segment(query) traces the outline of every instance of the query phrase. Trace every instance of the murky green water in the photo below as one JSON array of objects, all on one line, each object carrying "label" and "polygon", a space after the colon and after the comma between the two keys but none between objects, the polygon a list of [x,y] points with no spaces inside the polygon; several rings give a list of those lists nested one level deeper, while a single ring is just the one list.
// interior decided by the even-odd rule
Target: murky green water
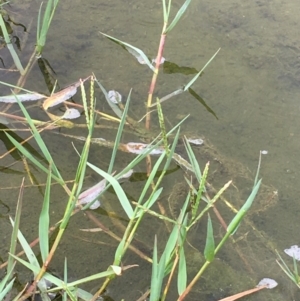
[{"label": "murky green water", "polygon": [[[283,249],[297,243],[299,224],[299,202],[298,191],[300,134],[298,130],[300,123],[299,119],[300,79],[299,67],[300,47],[298,30],[300,23],[298,16],[299,4],[295,1],[214,1],[207,2],[194,0],[187,14],[176,28],[168,35],[164,55],[168,61],[179,66],[200,69],[220,46],[222,51],[192,87],[216,113],[218,120],[189,94],[183,94],[164,103],[163,108],[170,124],[175,124],[180,116],[191,114],[182,130],[206,137],[217,151],[215,156],[199,158],[203,167],[208,158],[232,167],[231,172],[217,175],[217,183],[225,183],[231,177],[235,179],[240,191],[230,193],[244,200],[251,187],[251,181],[242,177],[239,172],[242,168],[253,176],[257,165],[259,151],[265,149],[270,153],[263,158],[262,173],[264,184],[278,192],[278,199],[265,210],[253,213],[249,219],[257,229],[265,234],[266,240],[260,240],[248,226],[240,230],[240,236],[249,233],[237,243],[239,253],[233,253],[230,245],[221,252],[216,263],[191,296],[191,300],[217,300],[230,294],[252,287],[263,277],[272,277],[280,283],[277,289],[244,299],[246,300],[298,300],[300,293],[286,279],[275,262],[276,257],[269,247],[269,242],[283,254]],[[131,115],[137,119],[141,118],[151,78],[151,72],[120,47],[100,35],[99,30],[143,49],[150,58],[155,56],[160,36],[162,21],[161,1],[84,1],[65,0],[60,3],[54,18],[43,55],[56,73],[59,85],[63,87],[94,72],[108,90],[114,89],[125,95],[132,89]],[[0,225],[2,239],[1,258],[6,258],[10,229],[6,214],[13,215],[18,194],[18,188],[24,175],[27,187],[25,191],[21,228],[29,241],[37,236],[37,224],[44,188],[32,187],[26,174],[20,157],[16,154],[1,157],[0,212],[1,216]],[[70,275],[75,278],[86,276],[104,269],[112,262],[115,244],[103,234],[96,233],[84,235],[77,229],[94,226],[84,214],[78,214],[69,225],[70,230],[59,250],[53,268],[60,272],[65,255],[69,257]],[[29,29],[25,34],[22,27],[12,25],[15,34],[24,44],[20,55],[25,66],[34,48],[37,14],[40,1],[15,1],[9,9],[11,17]],[[110,295],[115,299],[137,299],[150,282],[150,266],[135,256],[129,255],[124,264],[139,263],[140,267],[129,271],[111,287]],[[78,159],[69,140],[49,133],[43,136],[66,180],[73,178]],[[156,95],[162,97],[188,82],[192,75],[160,73]],[[48,92],[39,68],[35,66],[28,79],[25,87],[40,92]],[[66,198],[61,189],[53,189],[51,206],[52,222],[57,220]],[[110,151],[94,146],[91,151],[90,161],[104,169],[108,167]],[[163,225],[153,223],[153,218],[145,219],[148,231],[139,234],[142,241],[153,241],[152,234]],[[121,214],[115,195],[109,192],[102,204]],[[0,80],[16,84],[19,75],[15,72],[7,72],[0,69]],[[183,179],[181,174],[176,173],[166,178],[166,194],[175,184]],[[122,230],[99,210],[96,215],[121,236]],[[126,183],[125,189],[136,199],[142,183]],[[6,68],[10,67],[12,62],[5,47],[0,52]],[[109,110],[99,90],[96,95],[99,109]],[[45,183],[45,175],[30,166],[38,183]],[[117,164],[122,168],[131,157],[120,153]],[[46,116],[36,107],[30,111],[35,118],[45,120]],[[10,148],[1,134],[0,148],[1,156]],[[86,186],[92,185],[99,179],[90,171]],[[199,254],[191,249],[191,263],[200,261]],[[193,246],[203,250],[202,241],[195,239]],[[98,131],[96,135],[110,137],[112,133]],[[123,141],[133,140],[133,135],[126,134]],[[173,5],[178,10],[182,1],[176,0]],[[85,131],[75,130],[72,134],[85,135]],[[201,232],[204,225],[199,225],[194,233]],[[1,87],[1,96],[9,92]],[[216,232],[222,233],[216,220]],[[27,137],[26,133],[18,132],[19,137]],[[73,98],[80,102],[80,94]],[[144,172],[144,165],[140,165],[140,172]],[[77,142],[76,147],[81,148],[82,144]],[[36,149],[36,145],[30,141],[31,146]],[[15,105],[10,112],[17,110]],[[221,270],[227,273],[220,275]]]}]

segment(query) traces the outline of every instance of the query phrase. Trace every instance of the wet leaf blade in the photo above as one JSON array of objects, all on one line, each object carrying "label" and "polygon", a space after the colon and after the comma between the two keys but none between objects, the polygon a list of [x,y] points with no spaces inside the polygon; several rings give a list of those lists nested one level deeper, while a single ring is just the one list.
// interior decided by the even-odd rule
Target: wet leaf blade
[{"label": "wet leaf blade", "polygon": [[131,97],[131,93],[132,91],[131,89],[128,95],[125,107],[121,117],[121,121],[119,125],[114,145],[108,170],[108,173],[111,174],[112,172],[116,156],[121,138],[126,120]]},{"label": "wet leaf blade", "polygon": [[[44,156],[50,165],[51,161],[52,163],[52,172],[59,183],[64,183],[63,179],[60,174],[55,164],[53,163],[54,161],[46,145],[37,129],[34,124],[30,116],[24,106],[19,100],[18,102],[20,107],[32,131],[35,139]],[[21,149],[20,145],[16,146],[19,150]],[[9,139],[12,141],[10,138]],[[24,153],[23,154],[26,156]],[[27,155],[28,157],[28,152]],[[32,157],[30,154],[29,155]]]},{"label": "wet leaf blade", "polygon": [[187,9],[191,2],[191,0],[186,0],[179,10],[178,11],[175,17],[165,31],[164,34],[166,34],[172,30],[178,22]]},{"label": "wet leaf blade", "polygon": [[47,96],[37,93],[28,93],[24,94],[10,95],[0,97],[0,102],[7,103],[17,103],[19,99],[20,102],[31,101],[39,100],[44,98]]},{"label": "wet leaf blade", "polygon": [[13,278],[7,285],[8,278],[12,275],[8,274],[2,279],[2,281],[0,283],[0,300],[5,300],[5,296],[11,291],[15,280],[15,278]]},{"label": "wet leaf blade", "polygon": [[124,191],[116,179],[109,174],[97,167],[90,163],[87,163],[87,165],[104,178],[109,182],[110,182],[114,189],[117,195],[121,205],[123,208],[129,219],[133,218],[133,210],[129,201]]},{"label": "wet leaf blade", "polygon": [[177,287],[179,296],[185,291],[187,284],[187,268],[185,255],[184,248],[185,247],[181,246],[179,252],[179,261],[178,270]]},{"label": "wet leaf blade", "polygon": [[204,255],[206,260],[210,262],[212,262],[214,258],[215,254],[215,245],[213,233],[213,229],[211,220],[210,215],[208,215],[207,232],[205,249],[204,250]]},{"label": "wet leaf blade", "polygon": [[227,232],[231,234],[230,235],[234,234],[242,220],[244,216],[251,206],[257,193],[260,186],[262,180],[260,179],[254,187],[250,195],[245,203],[235,216],[230,223],[227,228]]},{"label": "wet leaf blade", "polygon": [[39,240],[40,250],[43,262],[45,262],[49,254],[49,224],[50,220],[49,213],[50,193],[51,189],[51,168],[50,166],[46,184],[46,188],[43,203],[42,208],[39,219]]},{"label": "wet leaf blade", "polygon": [[102,93],[103,93],[108,104],[116,115],[117,117],[121,119],[123,114],[122,110],[118,107],[119,106],[110,101],[109,97],[107,92],[100,82],[96,78],[96,82],[102,91]]},{"label": "wet leaf blade", "polygon": [[148,58],[144,53],[142,50],[127,43],[113,37],[104,33],[100,32],[103,35],[112,40],[117,42],[118,43],[122,45],[126,48],[128,48],[127,47],[131,49],[140,55],[140,56],[145,62],[149,68],[153,71],[155,71],[155,69],[153,65],[151,63]]},{"label": "wet leaf blade", "polygon": [[[25,253],[30,264],[38,269],[40,268],[40,266],[36,257],[33,251],[25,238],[20,230],[18,230],[18,239]],[[14,222],[11,217],[10,220],[11,223],[13,227],[14,226]],[[18,258],[12,254],[10,255],[14,257],[14,258]]]},{"label": "wet leaf blade", "polygon": [[222,48],[219,48],[216,52],[209,60],[205,65],[192,79],[188,84],[184,86],[184,91],[187,91],[194,83],[203,72],[206,68],[212,61],[216,56],[220,50]]}]

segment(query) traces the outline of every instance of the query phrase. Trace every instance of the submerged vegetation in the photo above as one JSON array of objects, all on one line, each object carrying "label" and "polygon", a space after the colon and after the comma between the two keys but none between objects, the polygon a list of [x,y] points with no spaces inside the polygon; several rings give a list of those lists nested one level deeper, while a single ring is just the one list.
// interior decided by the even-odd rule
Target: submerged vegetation
[{"label": "submerged vegetation", "polygon": [[[7,20],[3,7],[0,22],[3,37],[20,76],[17,84],[1,83],[13,89],[11,95],[1,96],[0,101],[3,105],[0,115],[0,122],[6,126],[2,130],[13,147],[2,155],[2,159],[17,149],[24,163],[26,175],[33,185],[37,184],[30,169],[38,169],[47,176],[38,225],[38,238],[30,244],[20,224],[24,202],[24,179],[22,179],[15,216],[9,218],[12,226],[11,242],[7,259],[0,267],[7,270],[0,284],[0,300],[27,300],[38,294],[43,301],[55,298],[66,300],[100,300],[117,276],[122,280],[131,269],[140,269],[135,262],[128,262],[126,255],[131,252],[151,266],[150,283],[139,300],[162,301],[168,298],[183,300],[190,294],[204,274],[213,269],[214,264],[225,271],[224,265],[216,260],[216,256],[224,247],[225,242],[234,246],[238,259],[244,263],[247,271],[252,273],[253,269],[237,245],[236,233],[245,224],[260,241],[268,245],[269,251],[274,249],[246,216],[255,199],[267,199],[267,207],[276,195],[270,188],[261,184],[259,174],[262,152],[260,153],[257,174],[251,183],[248,175],[238,166],[243,181],[232,183],[234,164],[229,167],[222,165],[222,172],[218,173],[219,162],[214,162],[215,150],[207,140],[181,133],[181,126],[188,116],[184,117],[178,124],[168,129],[162,103],[187,91],[197,98],[191,87],[220,51],[218,49],[200,71],[194,70],[192,79],[181,88],[161,98],[154,97],[161,65],[165,62],[163,55],[167,34],[174,29],[190,5],[191,0],[186,0],[176,13],[174,19],[170,19],[172,1],[162,0],[163,27],[156,57],[152,63],[142,50],[116,38],[103,33],[105,37],[123,47],[141,63],[147,65],[152,73],[146,104],[146,111],[141,121],[130,117],[131,89],[125,102],[118,91],[107,91],[95,73],[60,90],[50,65],[42,56],[51,22],[60,1],[48,1],[39,9],[36,45],[28,62],[24,68],[11,41],[12,37],[8,31]],[[83,212],[96,227],[88,232],[100,231],[110,237],[110,244],[117,242],[113,255],[113,261],[106,263],[107,268],[86,277],[70,281],[68,275],[68,253],[61,271],[61,278],[51,271],[51,264],[55,255],[60,252],[59,248],[73,218]],[[45,132],[74,141],[80,141],[84,144],[81,150],[74,144],[73,154],[78,158],[77,169],[71,181],[66,180],[43,136]],[[101,206],[102,199],[108,191],[113,192],[122,209],[122,225],[121,236],[101,221],[97,212]],[[38,93],[24,88],[29,74],[36,64],[42,70],[50,95]],[[63,213],[55,214],[56,220],[51,217],[51,198],[55,189],[54,183],[61,186],[67,199]],[[89,161],[94,145],[109,149],[111,154],[107,169]],[[16,289],[16,268],[20,264],[33,273],[33,280],[28,284],[23,283],[23,289]],[[234,300],[264,288],[272,288],[277,285],[271,279],[257,280],[258,287],[221,300]],[[43,110],[48,120],[38,120],[30,115],[27,102],[39,101],[42,107],[35,105],[35,110]],[[245,185],[247,182],[248,196],[243,195],[244,203],[232,202],[227,196],[238,194],[237,184]],[[105,113],[98,109],[95,96],[101,90],[111,110]],[[93,137],[98,128],[117,129],[115,136],[110,139]],[[135,180],[143,183],[134,197],[122,182]],[[102,179],[96,184],[85,190],[85,182],[89,174],[90,169]],[[151,245],[142,244],[136,237],[140,233],[147,233],[151,240]],[[145,226],[150,219],[162,222],[162,231]],[[131,156],[127,163],[121,167],[116,162],[122,152]],[[178,191],[176,179],[167,177],[178,170],[183,180]],[[22,112],[21,116],[7,113],[13,103],[17,104]],[[128,131],[134,136],[137,142],[123,142],[123,134]],[[194,254],[193,239],[196,235],[202,244]],[[250,280],[244,275],[238,276],[232,268],[237,283]],[[83,286],[93,281],[97,288],[92,293]],[[75,103],[69,100],[77,93],[81,93],[81,103]],[[207,162],[202,167],[199,161],[199,146]],[[17,130],[31,133],[24,140],[16,135]],[[39,152],[32,151],[28,143],[32,138],[37,145]],[[159,129],[154,127],[152,120],[154,114],[158,115]],[[289,272],[299,284],[298,271],[294,263],[295,272]],[[86,136],[71,133],[71,129],[82,129]],[[146,172],[142,174],[136,171],[146,161]],[[217,116],[205,103],[201,102],[212,115]],[[32,248],[38,244],[39,248],[38,255]],[[160,201],[167,195],[168,205]],[[81,260],[85,260],[85,254],[78,254]],[[223,226],[216,235],[218,225]],[[61,110],[52,111],[57,105]],[[259,190],[263,192],[263,197],[258,195]],[[18,245],[23,249],[17,253]],[[223,274],[223,278],[233,278]],[[226,291],[220,298],[226,297]],[[281,266],[287,270],[286,264]]]}]

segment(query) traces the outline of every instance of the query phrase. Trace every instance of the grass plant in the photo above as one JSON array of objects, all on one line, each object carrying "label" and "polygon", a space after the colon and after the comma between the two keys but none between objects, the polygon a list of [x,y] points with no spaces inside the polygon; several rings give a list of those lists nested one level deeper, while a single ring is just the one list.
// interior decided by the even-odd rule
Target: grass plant
[{"label": "grass plant", "polygon": [[[111,102],[109,96],[104,87],[95,77],[91,75],[89,95],[84,84],[84,80],[80,80],[74,85],[80,88],[85,119],[84,127],[87,131],[86,137],[77,137],[85,143],[82,151],[74,150],[78,157],[79,161],[71,188],[62,175],[43,139],[42,132],[55,127],[77,127],[76,123],[71,121],[63,121],[61,117],[52,118],[48,113],[50,121],[38,123],[33,120],[22,102],[15,96],[30,132],[44,158],[43,163],[29,152],[26,147],[9,133],[5,133],[10,141],[20,153],[36,167],[47,175],[47,179],[42,207],[39,218],[38,234],[39,248],[42,264],[37,260],[36,255],[19,225],[20,216],[22,211],[23,183],[21,186],[16,215],[11,221],[13,229],[7,265],[7,273],[0,283],[0,300],[11,291],[14,281],[13,275],[16,264],[21,264],[33,272],[34,280],[26,289],[17,296],[13,296],[13,300],[25,300],[35,294],[37,289],[43,301],[49,299],[49,293],[60,293],[63,299],[95,301],[102,295],[112,280],[136,265],[123,266],[122,261],[130,248],[144,259],[151,262],[152,270],[149,297],[150,301],[165,300],[169,294],[173,281],[177,283],[177,300],[184,300],[196,283],[214,260],[217,254],[230,237],[235,233],[253,202],[262,183],[258,178],[259,166],[252,190],[246,202],[229,222],[224,235],[220,241],[216,240],[213,230],[213,221],[209,214],[223,194],[231,186],[231,181],[227,182],[212,197],[208,191],[209,162],[203,171],[188,140],[184,140],[188,161],[176,153],[176,147],[181,133],[180,129],[181,121],[168,132],[165,126],[164,115],[159,98],[156,102],[161,134],[154,138],[149,131],[141,131],[141,124],[129,117],[129,109],[131,97],[130,89],[125,106]],[[114,261],[106,265],[108,269],[75,281],[68,281],[68,270],[67,259],[63,268],[64,274],[62,280],[49,272],[49,267],[65,234],[68,225],[73,216],[84,210],[88,217],[92,220],[106,233],[118,242],[114,255]],[[155,66],[151,64],[143,51],[134,46],[104,34],[107,37],[118,42],[143,58],[153,73],[147,100],[147,107],[145,129],[149,130],[151,125],[150,110],[153,105],[153,95],[158,79],[160,62],[163,54],[167,34],[174,28],[189,6],[191,0],[186,0],[178,11],[173,20],[169,22],[172,1],[163,0],[163,11],[164,21]],[[179,215],[175,218],[166,216],[154,208],[164,189],[163,182],[173,160],[186,172],[186,184],[189,189]],[[93,214],[90,208],[100,196],[106,192],[109,187],[113,189],[128,220],[125,231],[121,237],[106,228]],[[134,245],[134,239],[140,228],[143,220],[148,213],[162,220],[167,224],[171,223],[171,231],[164,247],[160,246],[157,237],[157,233],[153,233],[153,254],[151,259]],[[95,107],[95,82],[101,89],[117,118],[106,114],[105,118],[119,122],[115,139],[111,142],[93,138],[93,132],[96,127],[95,120],[98,113]],[[21,75],[15,89],[21,89],[29,72],[36,61],[36,57],[41,55],[52,20],[59,1],[48,0],[43,17],[40,9],[38,20],[37,45],[24,71],[18,63],[18,58],[14,58],[15,63]],[[188,274],[186,251],[190,231],[204,218],[207,225],[205,245],[202,250],[205,260],[194,277],[190,281]],[[156,154],[156,159],[153,165],[148,164],[148,176],[139,194],[138,201],[133,205],[120,183],[120,179],[130,172],[143,160]],[[87,168],[91,169],[105,180],[104,188],[84,206],[79,203]],[[68,198],[64,213],[54,226],[50,226],[50,206],[52,182],[58,183],[64,190]],[[89,154],[92,142],[113,149],[107,172],[89,161]],[[146,142],[137,144],[121,143],[122,134],[127,126]],[[115,164],[119,151],[135,153],[136,157],[120,170]],[[44,110],[48,109],[48,104],[60,97],[60,102],[70,105],[64,101],[70,97],[66,88],[50,97],[44,102]],[[172,92],[170,97],[187,91],[217,54],[219,49],[199,72],[179,91]],[[84,283],[96,280],[98,283],[97,292],[93,294],[79,287]],[[25,254],[27,261],[16,254],[17,239]],[[53,229],[57,230],[53,244],[49,246],[49,235]],[[15,53],[10,49],[13,58]],[[104,281],[99,283],[100,278]]]},{"label": "grass plant", "polygon": [[278,264],[283,271],[294,284],[300,289],[300,275],[298,269],[297,263],[294,255],[293,260],[293,270],[290,269],[290,268],[277,251],[277,254],[279,258],[280,259],[276,260]]}]

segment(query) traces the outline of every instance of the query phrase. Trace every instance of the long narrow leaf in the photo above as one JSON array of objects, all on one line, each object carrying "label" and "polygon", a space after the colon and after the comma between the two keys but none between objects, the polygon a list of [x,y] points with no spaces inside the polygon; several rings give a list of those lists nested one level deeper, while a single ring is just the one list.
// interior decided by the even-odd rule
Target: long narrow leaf
[{"label": "long narrow leaf", "polygon": [[130,220],[133,216],[133,210],[129,201],[124,191],[116,179],[104,171],[90,163],[87,163],[87,165],[104,178],[109,182],[110,182],[114,189],[122,206],[128,217]]},{"label": "long narrow leaf", "polygon": [[157,238],[155,235],[153,251],[152,266],[151,284],[150,288],[151,292],[150,297],[150,301],[158,301],[159,298],[158,285],[157,275],[158,271],[158,264],[157,245]]},{"label": "long narrow leaf", "polygon": [[255,186],[252,191],[250,195],[245,203],[235,216],[230,223],[227,228],[227,233],[228,231],[231,235],[232,234],[235,232],[244,216],[251,206],[257,193],[261,183],[261,179],[260,179]]},{"label": "long narrow leaf", "polygon": [[[18,234],[18,239],[25,253],[30,264],[39,269],[40,267],[40,266],[36,257],[33,251],[27,241],[19,229]],[[14,226],[14,222],[11,217],[10,220],[11,223],[13,227]],[[15,255],[14,258],[16,258]],[[13,255],[12,253],[11,255]]]},{"label": "long narrow leaf", "polygon": [[[5,134],[15,147],[27,158],[36,166],[47,174],[48,173],[48,169],[41,164],[25,147],[16,140],[9,134],[5,132]],[[57,177],[54,175],[52,175],[53,179],[58,182],[58,183],[63,184],[63,180],[62,179]]]},{"label": "long narrow leaf", "polygon": [[187,139],[185,137],[184,143],[185,141],[185,148],[187,152],[190,162],[192,166],[197,179],[200,184],[201,181],[201,176],[202,178],[200,167],[198,163],[195,155]]},{"label": "long narrow leaf", "polygon": [[[17,239],[19,229],[21,214],[23,201],[24,185],[24,177],[23,179],[20,188],[16,210],[15,220],[11,237],[10,250],[9,254],[15,254],[16,249]],[[14,261],[13,257],[9,256],[7,270],[9,274],[12,270],[14,265]]]},{"label": "long narrow leaf", "polygon": [[[152,169],[152,170],[149,176],[148,177],[146,184],[144,186],[139,198],[138,203],[138,204],[142,204],[141,203],[145,196],[148,190],[148,189],[151,185],[161,163],[165,157],[165,152],[163,152],[157,161]],[[146,202],[144,205],[145,206],[147,206]]]},{"label": "long narrow leaf", "polygon": [[51,179],[51,166],[49,169],[49,173],[47,179],[46,188],[44,197],[43,204],[39,219],[39,242],[41,254],[43,262],[45,262],[48,256],[49,252],[49,205],[50,201]]},{"label": "long narrow leaf", "polygon": [[101,32],[99,32],[103,35],[112,40],[117,42],[118,43],[122,45],[127,49],[131,49],[137,53],[139,53],[138,54],[148,66],[152,71],[155,71],[155,69],[153,65],[151,63],[148,58],[144,53],[142,50],[127,43],[113,37],[109,35],[105,34]]},{"label": "long narrow leaf", "polygon": [[126,105],[122,114],[121,122],[120,122],[119,126],[115,140],[115,142],[108,170],[108,174],[111,174],[112,172],[115,160],[119,145],[120,141],[123,131],[124,126],[126,121],[127,114],[129,106],[132,89],[130,91],[127,98]]},{"label": "long narrow leaf", "polygon": [[118,106],[111,101],[110,100],[107,92],[100,82],[97,79],[96,81],[97,83],[105,97],[107,101],[107,102],[115,114],[121,119],[122,117],[123,112],[122,112]]},{"label": "long narrow leaf", "polygon": [[53,174],[54,172],[54,176],[60,179],[59,182],[62,183],[64,182],[56,166],[53,162],[54,162],[50,153],[47,147],[40,134],[36,128],[30,116],[24,106],[19,100],[18,103],[30,127],[33,133],[35,139],[43,154],[47,160],[50,165],[51,162],[52,170]]},{"label": "long narrow leaf", "polygon": [[167,28],[164,33],[165,34],[166,34],[171,31],[178,22],[179,20],[185,12],[186,10],[190,4],[191,0],[186,0],[184,4],[181,7],[177,13],[175,17],[171,23]]},{"label": "long narrow leaf", "polygon": [[214,258],[215,254],[215,245],[213,233],[213,229],[211,219],[209,215],[208,214],[207,232],[205,249],[204,250],[204,255],[206,260],[210,262],[212,262]]},{"label": "long narrow leaf", "polygon": [[193,84],[198,78],[206,68],[216,56],[220,50],[222,48],[219,48],[216,52],[205,65],[193,78],[188,84],[184,86],[184,91],[187,91]]},{"label": "long narrow leaf", "polygon": [[187,285],[187,267],[185,255],[184,248],[185,247],[181,246],[179,252],[179,259],[178,272],[177,285],[178,293],[179,297],[185,290]]},{"label": "long narrow leaf", "polygon": [[6,284],[8,279],[11,275],[12,274],[7,274],[6,277],[3,278],[0,284],[2,287],[2,283],[7,285],[5,287],[5,288],[0,289],[0,300],[5,300],[5,296],[11,291],[15,280],[15,278],[14,278],[7,284]]},{"label": "long narrow leaf", "polygon": [[24,69],[18,56],[11,42],[6,26],[1,12],[0,17],[0,21],[1,35],[4,37],[6,45],[8,48],[15,64],[17,68],[21,74],[24,74]]}]

